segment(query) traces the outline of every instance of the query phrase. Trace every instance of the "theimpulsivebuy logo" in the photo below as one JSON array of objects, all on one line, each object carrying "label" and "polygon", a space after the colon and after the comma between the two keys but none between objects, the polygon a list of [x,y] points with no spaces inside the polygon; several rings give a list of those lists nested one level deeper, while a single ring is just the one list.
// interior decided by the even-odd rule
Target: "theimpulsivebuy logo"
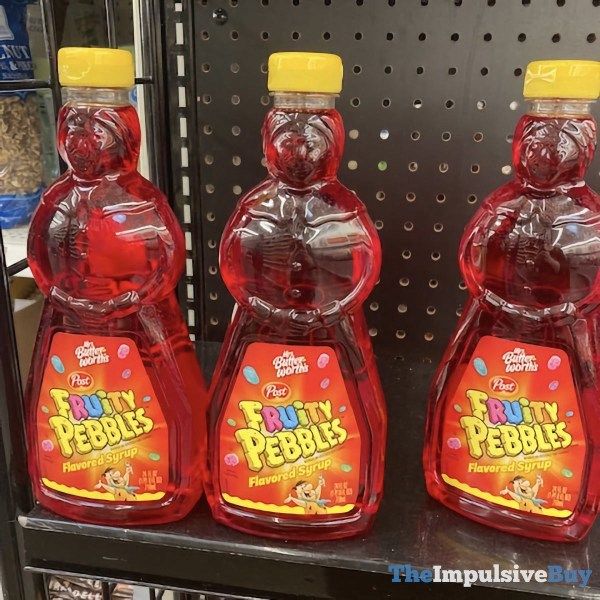
[{"label": "theimpulsivebuy logo", "polygon": [[566,569],[559,565],[549,565],[544,569],[521,569],[518,565],[514,565],[512,569],[502,569],[499,564],[494,564],[488,569],[446,569],[439,565],[435,565],[430,568],[420,569],[408,564],[389,564],[388,570],[392,575],[392,583],[457,583],[467,587],[480,583],[565,583],[587,588],[592,573],[592,569]]}]

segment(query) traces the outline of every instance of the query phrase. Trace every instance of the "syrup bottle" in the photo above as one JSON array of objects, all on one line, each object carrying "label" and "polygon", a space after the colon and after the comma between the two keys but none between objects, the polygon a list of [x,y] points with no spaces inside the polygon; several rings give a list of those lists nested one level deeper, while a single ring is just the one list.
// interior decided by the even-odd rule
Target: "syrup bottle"
[{"label": "syrup bottle", "polygon": [[380,269],[381,251],[377,233],[360,200],[336,179],[343,148],[344,131],[341,116],[333,107],[342,82],[342,61],[335,55],[311,53],[276,53],[269,58],[269,87],[275,106],[267,113],[262,130],[268,177],[241,199],[224,232],[220,249],[220,268],[225,282],[237,303],[213,379],[209,417],[209,478],[205,489],[214,516],[219,522],[250,533],[280,538],[331,539],[362,533],[370,526],[381,499],[386,431],[386,411],[372,349],[361,306],[376,283]]},{"label": "syrup bottle", "polygon": [[459,250],[461,272],[471,294],[431,388],[424,454],[425,477],[429,493],[447,506],[472,519],[511,533],[557,541],[576,541],[584,536],[595,519],[600,481],[598,463],[599,404],[598,359],[599,355],[598,318],[600,251],[600,196],[585,184],[584,176],[596,146],[596,124],[590,110],[600,91],[600,62],[576,61],[535,61],[527,67],[523,92],[531,107],[518,123],[513,138],[514,179],[493,192],[479,208],[466,229]]},{"label": "syrup bottle", "polygon": [[58,148],[69,169],[46,190],[32,221],[28,243],[29,263],[37,283],[46,298],[27,388],[29,462],[34,492],[41,505],[57,513],[78,520],[125,525],[164,523],[184,517],[198,500],[202,487],[205,394],[203,380],[174,292],[183,268],[185,250],[182,231],[162,192],[136,172],[140,146],[140,128],[137,113],[129,101],[129,89],[135,84],[132,54],[114,49],[62,48],[58,55],[60,81],[64,88],[64,104],[58,117]]}]

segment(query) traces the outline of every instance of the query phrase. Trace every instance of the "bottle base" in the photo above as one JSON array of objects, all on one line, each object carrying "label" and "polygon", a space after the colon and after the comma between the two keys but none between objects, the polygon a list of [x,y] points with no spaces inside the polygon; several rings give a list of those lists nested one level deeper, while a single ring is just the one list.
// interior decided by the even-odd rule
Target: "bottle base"
[{"label": "bottle base", "polygon": [[307,523],[292,522],[288,519],[275,516],[261,515],[253,512],[238,510],[225,504],[218,504],[217,506],[211,507],[213,518],[221,524],[248,534],[266,538],[305,541],[322,541],[339,539],[363,535],[369,531],[374,521],[375,513],[368,513],[360,509],[347,516],[337,516],[335,520],[327,521],[323,520],[306,522]]},{"label": "bottle base", "polygon": [[133,527],[137,526],[166,524],[178,521],[186,517],[197,503],[202,495],[172,495],[159,502],[145,503],[95,503],[85,499],[76,499],[55,494],[49,494],[42,491],[36,494],[36,502],[44,508],[62,517],[72,520],[96,525],[119,526]]},{"label": "bottle base", "polygon": [[575,513],[568,519],[558,519],[544,516],[540,517],[526,512],[521,513],[492,504],[470,496],[457,494],[434,474],[426,472],[425,477],[427,490],[430,496],[448,508],[473,521],[504,532],[524,537],[548,541],[576,543],[586,536],[594,521],[594,516],[583,513]]}]

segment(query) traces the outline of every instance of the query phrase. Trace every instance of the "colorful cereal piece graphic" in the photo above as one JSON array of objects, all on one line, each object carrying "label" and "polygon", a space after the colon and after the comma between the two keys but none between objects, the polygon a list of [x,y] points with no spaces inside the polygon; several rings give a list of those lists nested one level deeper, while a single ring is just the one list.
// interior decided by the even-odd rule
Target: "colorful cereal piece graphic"
[{"label": "colorful cereal piece graphic", "polygon": [[142,398],[142,401],[146,403],[151,401],[151,396],[147,395]]},{"label": "colorful cereal piece graphic", "polygon": [[452,437],[447,440],[447,444],[449,448],[456,450],[461,448],[462,445],[460,439],[456,437]]},{"label": "colorful cereal piece graphic", "polygon": [[567,478],[571,478],[573,477],[573,473],[570,469],[566,468],[563,468],[561,472],[562,475]]},{"label": "colorful cereal piece graphic", "polygon": [[321,381],[320,386],[323,389],[329,388],[330,382],[329,378],[325,378]]},{"label": "colorful cereal piece graphic", "polygon": [[551,370],[555,370],[559,368],[561,364],[561,359],[560,357],[556,355],[552,355],[549,359],[547,365],[548,369]]},{"label": "colorful cereal piece graphic", "polygon": [[573,417],[574,415],[574,411],[572,410],[567,410],[565,414],[566,417]]},{"label": "colorful cereal piece graphic", "polygon": [[235,466],[239,464],[239,459],[236,453],[230,453],[224,456],[224,461],[227,466]]},{"label": "colorful cereal piece graphic", "polygon": [[156,462],[160,461],[160,454],[159,454],[155,452],[152,452],[148,454],[148,458],[153,461]]},{"label": "colorful cereal piece graphic", "polygon": [[348,464],[342,464],[341,463],[340,468],[342,471],[347,473],[352,471],[352,466]]},{"label": "colorful cereal piece graphic", "polygon": [[231,418],[228,418],[227,420],[227,424],[232,427],[235,427],[237,423],[235,419]]},{"label": "colorful cereal piece graphic", "polygon": [[127,379],[131,377],[132,371],[131,373],[131,369],[125,369],[121,374],[123,379]]},{"label": "colorful cereal piece graphic", "polygon": [[49,408],[45,405],[41,405],[41,411],[46,414],[48,414],[50,412]]},{"label": "colorful cereal piece graphic", "polygon": [[482,358],[477,357],[473,361],[473,366],[475,370],[478,374],[482,376],[486,376],[488,372],[487,366],[485,362]]},{"label": "colorful cereal piece graphic", "polygon": [[548,386],[549,390],[554,391],[559,388],[559,382],[556,380],[554,380],[550,382]]},{"label": "colorful cereal piece graphic", "polygon": [[339,412],[342,413],[346,411],[347,409],[348,408],[344,405],[341,405],[339,408]]},{"label": "colorful cereal piece graphic", "polygon": [[52,441],[48,439],[46,439],[42,441],[41,446],[44,452],[50,452],[54,449],[54,445]]},{"label": "colorful cereal piece graphic", "polygon": [[330,359],[328,354],[327,353],[323,353],[318,357],[317,362],[318,369],[319,368],[325,368],[328,364]]},{"label": "colorful cereal piece graphic", "polygon": [[113,220],[118,223],[121,224],[125,222],[127,218],[125,214],[119,213],[112,216]]},{"label": "colorful cereal piece graphic", "polygon": [[460,404],[454,404],[454,410],[459,413],[463,412],[462,411],[462,408]]},{"label": "colorful cereal piece graphic", "polygon": [[57,373],[61,374],[65,372],[65,368],[63,363],[59,356],[53,354],[50,360],[52,366]]},{"label": "colorful cereal piece graphic", "polygon": [[254,385],[258,384],[261,381],[255,369],[251,366],[245,366],[243,369],[243,375],[247,382]]},{"label": "colorful cereal piece graphic", "polygon": [[126,358],[129,354],[130,350],[129,346],[126,344],[121,344],[118,348],[117,353],[118,359],[122,359]]}]

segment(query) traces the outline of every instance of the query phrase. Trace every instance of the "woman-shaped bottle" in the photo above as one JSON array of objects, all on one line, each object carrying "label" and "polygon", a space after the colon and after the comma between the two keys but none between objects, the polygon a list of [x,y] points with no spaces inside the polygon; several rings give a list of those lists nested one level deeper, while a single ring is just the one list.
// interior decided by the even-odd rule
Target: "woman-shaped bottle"
[{"label": "woman-shaped bottle", "polygon": [[343,149],[344,130],[340,114],[334,109],[335,95],[341,90],[342,66],[338,56],[312,53],[277,53],[269,58],[269,90],[274,94],[274,106],[267,115],[263,127],[263,144],[269,177],[242,198],[225,229],[219,254],[222,277],[238,303],[215,372],[209,412],[209,478],[206,488],[213,515],[220,522],[251,533],[279,538],[328,539],[362,533],[370,524],[381,500],[386,429],[385,405],[361,306],[377,281],[381,256],[378,235],[359,198],[339,182],[336,175]]},{"label": "woman-shaped bottle", "polygon": [[600,91],[600,63],[589,61],[539,61],[528,65],[523,93],[532,105],[516,126],[513,144],[514,179],[493,192],[482,204],[465,230],[459,253],[461,270],[471,295],[432,385],[424,451],[424,466],[428,493],[451,508],[475,520],[512,533],[558,541],[574,541],[584,536],[596,517],[599,487],[598,436],[600,429],[598,307],[600,299],[600,198],[583,180],[596,146],[596,124],[590,110]]},{"label": "woman-shaped bottle", "polygon": [[29,461],[35,495],[42,505],[67,517],[92,522],[121,524],[162,523],[182,518],[196,504],[202,489],[205,394],[201,373],[174,292],[184,264],[184,237],[164,195],[136,171],[141,141],[138,117],[128,97],[134,82],[133,59],[126,50],[66,48],[59,51],[59,70],[65,101],[58,118],[58,148],[69,169],[47,189],[31,223],[28,247],[29,263],[37,283],[46,298],[27,389]]}]

